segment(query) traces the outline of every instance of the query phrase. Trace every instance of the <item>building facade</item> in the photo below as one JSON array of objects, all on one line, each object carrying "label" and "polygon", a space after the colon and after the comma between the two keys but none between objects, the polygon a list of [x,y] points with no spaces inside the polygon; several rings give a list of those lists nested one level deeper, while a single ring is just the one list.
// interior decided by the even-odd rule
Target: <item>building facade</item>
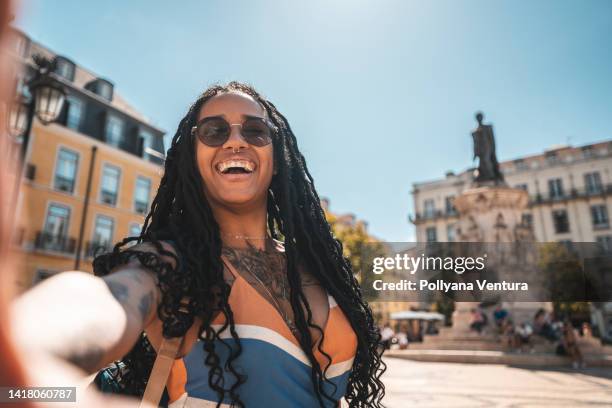
[{"label": "building facade", "polygon": [[[125,237],[138,235],[162,175],[164,157],[163,132],[133,108],[115,91],[112,83],[77,65],[69,59],[53,52],[14,29],[12,49],[7,51],[16,62],[15,79],[17,95],[29,96],[25,84],[33,73],[33,55],[42,55],[57,62],[53,78],[62,83],[68,95],[59,118],[55,123],[45,125],[34,119],[24,162],[24,173],[16,208],[16,229],[12,244],[22,263],[21,287],[25,289],[40,280],[60,271],[78,269],[90,272],[93,255],[99,251],[107,249]],[[15,141],[15,150],[19,151],[19,141]]]},{"label": "building facade", "polygon": [[[537,242],[598,242],[607,250],[612,250],[612,232],[609,219],[612,191],[612,140],[578,147],[566,146],[549,149],[542,153],[499,163],[508,186],[524,189],[529,195],[529,205],[522,215],[524,224],[532,226]],[[458,174],[448,173],[444,179],[413,184],[414,213],[410,218],[415,225],[417,242],[447,242],[455,240],[455,226],[458,219],[458,214],[453,204],[454,198],[471,186],[473,168]]]}]

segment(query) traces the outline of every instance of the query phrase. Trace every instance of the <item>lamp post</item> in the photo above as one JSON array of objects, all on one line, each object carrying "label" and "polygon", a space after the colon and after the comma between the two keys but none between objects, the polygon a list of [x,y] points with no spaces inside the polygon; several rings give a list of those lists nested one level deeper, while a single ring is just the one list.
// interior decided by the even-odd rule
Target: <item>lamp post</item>
[{"label": "lamp post", "polygon": [[36,71],[32,80],[28,81],[26,85],[31,96],[29,100],[23,96],[18,96],[19,99],[13,103],[9,110],[8,132],[14,139],[22,139],[21,152],[22,166],[25,166],[25,156],[28,147],[34,115],[40,122],[46,125],[57,120],[63,106],[66,95],[63,85],[55,79],[51,75],[55,68],[55,62],[39,55],[34,55],[33,58],[35,65]]},{"label": "lamp post", "polygon": [[66,94],[63,86],[58,80],[53,78],[52,73],[55,68],[56,62],[36,54],[32,58],[35,64],[35,73],[33,78],[25,84],[30,94],[29,98],[19,94],[16,101],[9,108],[7,126],[8,133],[15,140],[21,139],[20,157],[21,161],[16,173],[11,206],[12,223],[16,222],[16,211],[18,195],[22,177],[26,165],[25,158],[29,143],[34,116],[45,125],[55,121],[59,116],[65,100]]}]

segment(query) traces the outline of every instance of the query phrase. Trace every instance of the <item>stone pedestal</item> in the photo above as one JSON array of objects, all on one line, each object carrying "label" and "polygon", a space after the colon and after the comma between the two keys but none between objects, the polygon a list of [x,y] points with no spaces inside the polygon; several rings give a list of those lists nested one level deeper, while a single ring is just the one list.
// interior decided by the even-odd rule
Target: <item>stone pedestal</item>
[{"label": "stone pedestal", "polygon": [[[480,185],[467,190],[455,199],[455,206],[460,214],[456,232],[457,241],[488,244],[521,242],[528,243],[534,242],[534,236],[531,228],[522,222],[522,215],[528,204],[528,195],[526,191],[497,184],[491,185]],[[446,339],[450,342],[459,339],[468,339],[477,340],[479,336],[470,330],[471,310],[478,307],[479,302],[456,302],[452,329],[442,330],[435,342],[442,348]],[[516,259],[516,253],[503,253],[512,247],[509,245],[498,245],[496,251],[488,254],[487,265],[500,277],[511,278],[518,268],[512,266],[509,260]],[[516,323],[531,321],[536,310],[542,307],[551,310],[550,304],[546,302],[534,302],[526,303],[504,302],[503,306],[507,309]],[[534,247],[526,244],[524,258],[535,257]],[[493,336],[485,334],[479,338],[484,342],[491,342]],[[486,349],[485,345],[471,342],[475,349]],[[525,276],[531,274],[531,270],[520,270],[519,274]],[[489,329],[494,325],[489,312]],[[472,256],[482,256],[482,254],[465,254]]]},{"label": "stone pedestal", "polygon": [[533,241],[533,235],[528,227],[522,224],[522,213],[528,203],[528,195],[526,191],[513,188],[496,186],[492,187],[484,186],[467,190],[455,199],[455,204],[460,216],[457,231],[458,242],[474,242],[493,243],[500,242]]}]

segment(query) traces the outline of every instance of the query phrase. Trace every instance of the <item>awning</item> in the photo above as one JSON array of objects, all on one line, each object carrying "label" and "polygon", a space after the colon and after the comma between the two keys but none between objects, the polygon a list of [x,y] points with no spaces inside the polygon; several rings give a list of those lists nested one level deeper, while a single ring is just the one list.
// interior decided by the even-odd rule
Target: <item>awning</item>
[{"label": "awning", "polygon": [[434,312],[416,311],[401,311],[397,312],[390,313],[390,318],[394,320],[445,320],[445,316],[439,313]]}]

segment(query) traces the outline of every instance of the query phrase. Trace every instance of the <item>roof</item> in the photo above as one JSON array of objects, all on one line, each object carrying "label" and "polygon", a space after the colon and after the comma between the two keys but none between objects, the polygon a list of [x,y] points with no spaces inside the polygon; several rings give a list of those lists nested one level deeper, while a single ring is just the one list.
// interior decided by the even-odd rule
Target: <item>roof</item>
[{"label": "roof", "polygon": [[32,65],[34,64],[32,56],[38,54],[47,58],[52,59],[57,56],[68,59],[75,64],[75,73],[74,78],[70,85],[82,92],[101,101],[156,130],[162,133],[166,132],[154,125],[150,119],[136,109],[121,95],[114,88],[112,101],[109,101],[90,91],[85,89],[85,85],[90,82],[97,79],[109,80],[81,66],[69,58],[52,50],[44,45],[32,39],[20,30],[15,28],[11,28],[17,33],[25,37],[30,41],[30,44],[26,59],[22,57],[23,62]]}]

